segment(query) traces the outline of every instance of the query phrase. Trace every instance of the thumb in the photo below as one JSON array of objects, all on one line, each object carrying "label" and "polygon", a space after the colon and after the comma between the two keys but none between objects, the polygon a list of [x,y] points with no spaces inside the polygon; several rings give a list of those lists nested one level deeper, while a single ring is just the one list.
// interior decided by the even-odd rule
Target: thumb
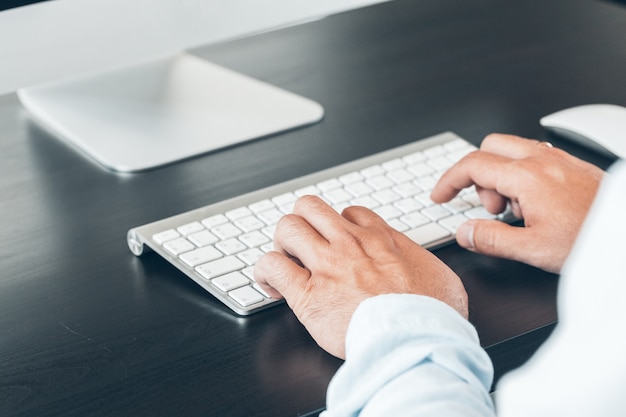
[{"label": "thumb", "polygon": [[498,257],[516,260],[528,263],[529,250],[532,246],[533,237],[527,228],[523,227],[512,226],[497,220],[479,220],[477,219],[468,221],[459,226],[456,233],[456,239],[460,246],[475,252]]}]

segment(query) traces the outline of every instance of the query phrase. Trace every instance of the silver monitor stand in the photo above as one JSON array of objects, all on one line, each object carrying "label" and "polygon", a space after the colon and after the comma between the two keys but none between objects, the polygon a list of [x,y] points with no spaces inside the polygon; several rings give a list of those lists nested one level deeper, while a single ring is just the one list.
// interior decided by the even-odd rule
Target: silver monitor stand
[{"label": "silver monitor stand", "polygon": [[110,170],[121,172],[136,172],[160,166],[249,140],[317,122],[323,117],[323,109],[318,103],[208,62],[186,53],[172,57],[71,80],[18,90],[18,94],[24,106],[42,125]]}]

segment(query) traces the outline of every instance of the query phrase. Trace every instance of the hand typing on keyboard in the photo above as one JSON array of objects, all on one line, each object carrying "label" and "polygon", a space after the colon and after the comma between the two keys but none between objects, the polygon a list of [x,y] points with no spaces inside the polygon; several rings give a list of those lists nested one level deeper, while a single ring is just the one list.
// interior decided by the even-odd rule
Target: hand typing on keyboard
[{"label": "hand typing on keyboard", "polygon": [[558,274],[569,253],[591,205],[603,176],[604,171],[559,149],[544,146],[545,142],[521,139],[515,136],[494,134],[485,138],[479,152],[469,155],[445,173],[431,195],[433,200],[440,203],[450,200],[464,187],[475,184],[482,203],[489,212],[500,213],[509,203],[515,216],[524,219],[524,227],[514,227],[503,223],[483,220],[470,220],[457,230],[457,240],[460,245],[477,252],[517,260]]},{"label": "hand typing on keyboard", "polygon": [[429,251],[416,244],[409,238],[391,227],[379,216],[364,207],[354,206],[347,208],[340,214],[316,196],[306,196],[297,201],[293,214],[285,216],[278,224],[275,234],[275,251],[267,253],[255,266],[256,280],[274,297],[284,296],[292,309],[321,347],[337,357],[344,357],[344,338],[335,335],[345,335],[350,317],[360,302],[369,297],[385,293],[419,293],[440,299],[451,305],[467,319],[467,294],[458,276]]},{"label": "hand typing on keyboard", "polygon": [[[255,264],[254,277],[261,288],[274,297],[285,297],[289,305],[318,343],[333,355],[343,357],[347,326],[356,307],[366,298],[384,293],[412,293],[434,297],[447,303],[467,317],[467,301],[464,288],[456,274],[434,256],[388,225],[376,214],[362,207],[349,207],[340,214],[315,197],[306,197],[295,204],[294,213],[281,219],[275,229],[274,240],[275,251],[267,253]],[[492,213],[502,212],[510,203],[514,213],[525,221],[525,227],[518,227],[487,219],[470,220],[457,227],[457,239],[461,245],[475,251],[518,260],[555,272],[559,271],[571,248],[603,177],[603,171],[564,152],[535,141],[504,135],[490,135],[483,143],[480,150],[464,157],[447,171],[432,191],[432,200],[437,203],[449,201],[465,188],[474,184],[485,208]]]}]

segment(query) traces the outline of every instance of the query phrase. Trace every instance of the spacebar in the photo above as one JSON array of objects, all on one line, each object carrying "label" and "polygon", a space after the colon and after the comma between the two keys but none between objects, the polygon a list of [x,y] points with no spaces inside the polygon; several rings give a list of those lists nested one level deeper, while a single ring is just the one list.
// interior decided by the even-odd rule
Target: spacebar
[{"label": "spacebar", "polygon": [[405,232],[404,232],[408,237],[419,245],[424,246],[437,241],[451,236],[450,232],[438,224],[436,223],[430,223]]}]

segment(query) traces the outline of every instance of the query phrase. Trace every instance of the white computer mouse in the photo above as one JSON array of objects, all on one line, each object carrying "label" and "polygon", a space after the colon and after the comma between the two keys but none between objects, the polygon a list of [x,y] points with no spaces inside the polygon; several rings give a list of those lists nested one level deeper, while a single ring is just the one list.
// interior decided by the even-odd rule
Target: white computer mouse
[{"label": "white computer mouse", "polygon": [[547,129],[557,134],[604,154],[613,155],[626,160],[626,107],[609,104],[590,104],[564,109],[541,118],[540,123]]}]

